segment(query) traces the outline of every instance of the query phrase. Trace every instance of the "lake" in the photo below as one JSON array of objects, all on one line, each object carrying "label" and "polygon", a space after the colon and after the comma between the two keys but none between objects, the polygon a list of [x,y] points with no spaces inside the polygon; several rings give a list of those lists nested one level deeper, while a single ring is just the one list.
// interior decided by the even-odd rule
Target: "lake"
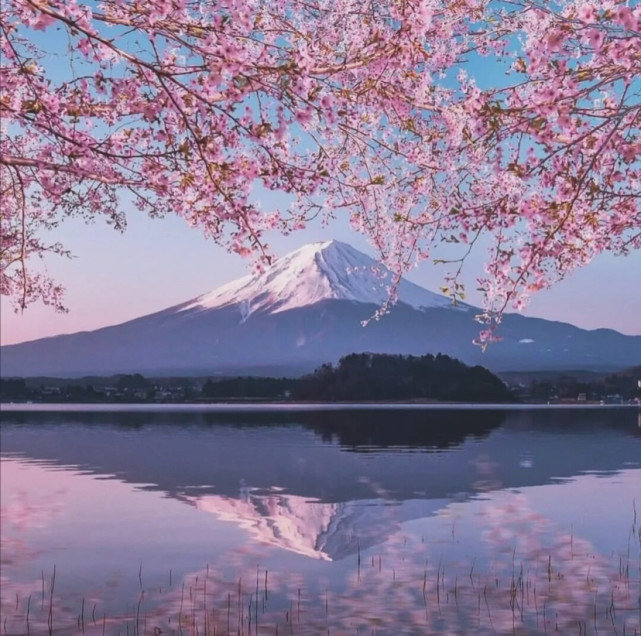
[{"label": "lake", "polygon": [[251,634],[641,634],[641,412],[636,408],[541,409],[350,407],[319,410],[245,407],[184,408],[4,406],[1,416],[1,634],[174,634],[178,635]]}]

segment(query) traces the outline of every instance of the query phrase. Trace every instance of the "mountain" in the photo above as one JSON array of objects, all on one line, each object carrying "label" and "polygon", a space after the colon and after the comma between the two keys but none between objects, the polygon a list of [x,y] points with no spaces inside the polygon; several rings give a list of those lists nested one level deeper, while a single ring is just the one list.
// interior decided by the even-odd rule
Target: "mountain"
[{"label": "mountain", "polygon": [[464,304],[453,305],[450,300],[403,279],[398,288],[399,301],[388,314],[363,326],[387,296],[390,274],[372,259],[343,242],[332,241],[307,245],[281,258],[262,274],[240,278],[188,302],[123,323],[93,331],[51,337],[3,347],[0,352],[0,373],[3,377],[46,375],[65,377],[137,372],[158,375],[256,374],[273,375],[297,375],[353,352],[418,354],[443,352],[470,364],[480,364],[494,371],[520,370],[585,369],[607,372],[637,365],[641,359],[641,336],[627,336],[606,328],[587,332],[570,324],[507,314],[498,332],[503,339],[483,352],[471,342],[478,335],[477,308]]},{"label": "mountain", "polygon": [[621,473],[622,467],[638,470],[641,430],[637,425],[638,413],[631,409],[529,411],[404,410],[402,417],[375,409],[273,412],[164,411],[162,431],[158,427],[158,413],[147,411],[110,411],[2,412],[2,452],[53,471],[72,470],[99,480],[117,478],[121,483],[188,504],[248,531],[256,541],[309,557],[336,561],[357,553],[387,540],[402,524],[444,511],[453,521],[451,504],[477,497],[494,483],[506,490],[543,486],[554,480],[571,481],[589,471],[595,476]]},{"label": "mountain", "polygon": [[[374,260],[345,243],[336,241],[309,244],[279,259],[265,272],[256,276],[247,276],[231,282],[182,306],[182,311],[193,309],[203,311],[233,306],[237,306],[243,322],[255,311],[273,314],[314,305],[325,300],[343,300],[380,306],[388,297],[387,288],[391,281],[390,273]],[[398,287],[399,300],[416,309],[452,307],[451,300],[403,279]]]}]

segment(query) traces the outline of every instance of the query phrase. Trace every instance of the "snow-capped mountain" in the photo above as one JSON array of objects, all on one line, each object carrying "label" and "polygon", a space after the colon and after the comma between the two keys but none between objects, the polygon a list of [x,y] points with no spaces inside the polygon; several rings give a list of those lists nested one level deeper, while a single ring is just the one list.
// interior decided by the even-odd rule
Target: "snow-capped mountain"
[{"label": "snow-capped mountain", "polygon": [[283,492],[261,495],[248,491],[239,498],[221,495],[188,496],[183,500],[201,511],[215,515],[220,520],[233,523],[250,534],[254,542],[283,549],[306,557],[327,561],[336,561],[382,543],[400,528],[402,521],[434,515],[448,500],[433,499],[396,502],[392,511],[384,499],[378,498],[340,502],[324,502]]},{"label": "snow-capped mountain", "polygon": [[139,372],[150,375],[198,375],[231,374],[298,375],[353,352],[419,354],[443,352],[470,364],[480,364],[494,371],[580,369],[607,371],[633,366],[641,361],[641,336],[628,336],[606,329],[587,331],[568,324],[510,314],[504,317],[499,334],[503,339],[483,352],[472,343],[480,328],[474,317],[478,310],[466,304],[453,305],[449,299],[403,279],[398,286],[398,303],[381,319],[364,324],[387,297],[390,274],[372,259],[344,243],[332,241],[305,246],[281,258],[262,274],[240,278],[201,296],[165,310],[110,327],[1,347],[0,370],[2,377],[48,375],[63,377]]},{"label": "snow-capped mountain", "polygon": [[330,555],[325,552],[323,543],[318,539],[326,533],[341,504],[312,501],[307,498],[277,492],[266,496],[257,496],[248,491],[238,498],[219,495],[190,496],[185,498],[186,502],[194,506],[199,510],[216,515],[221,520],[233,522],[239,527],[248,531],[254,540],[261,543],[278,547],[304,556],[326,560],[332,560]]},{"label": "snow-capped mountain", "polygon": [[[313,305],[324,300],[347,300],[359,303],[382,305],[389,296],[388,288],[392,280],[392,274],[373,259],[345,243],[333,240],[326,242],[309,244],[280,258],[265,272],[256,276],[249,275],[229,283],[186,304],[182,310],[196,309],[207,310],[237,305],[243,321],[256,311],[276,313]],[[403,279],[398,286],[398,300],[416,309],[451,307],[451,300]]]}]

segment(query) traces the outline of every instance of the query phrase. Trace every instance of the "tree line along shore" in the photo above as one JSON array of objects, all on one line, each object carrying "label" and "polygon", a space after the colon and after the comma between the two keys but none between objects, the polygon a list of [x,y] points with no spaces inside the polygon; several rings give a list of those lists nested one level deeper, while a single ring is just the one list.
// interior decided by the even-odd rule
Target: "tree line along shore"
[{"label": "tree line along shore", "polygon": [[336,364],[324,364],[311,373],[297,378],[248,376],[191,378],[149,378],[139,374],[122,374],[106,378],[90,377],[73,380],[54,378],[0,378],[0,400],[6,401],[63,402],[210,402],[233,400],[262,401],[426,401],[512,402],[516,400],[513,394],[499,378],[483,367],[467,365],[443,354],[416,356],[359,353],[345,356]]},{"label": "tree line along shore", "polygon": [[94,376],[74,379],[45,377],[29,378],[0,378],[0,402],[79,403],[194,403],[281,401],[286,402],[308,401],[329,402],[503,402],[590,402],[621,403],[640,400],[641,392],[637,376],[641,376],[641,367],[607,375],[573,373],[541,374],[534,373],[518,378],[512,377],[505,381],[481,366],[469,366],[444,354],[413,356],[361,353],[342,357],[337,364],[323,364],[313,372],[299,377],[272,377],[255,375],[204,377],[146,377],[138,373],[100,377]]}]

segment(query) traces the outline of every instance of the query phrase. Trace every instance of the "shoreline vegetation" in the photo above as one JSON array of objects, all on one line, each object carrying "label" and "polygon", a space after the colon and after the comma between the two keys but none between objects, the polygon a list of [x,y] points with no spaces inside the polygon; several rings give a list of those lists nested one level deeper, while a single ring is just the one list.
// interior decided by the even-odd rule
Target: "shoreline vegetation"
[{"label": "shoreline vegetation", "polygon": [[559,404],[563,405],[640,404],[641,393],[641,366],[605,376],[564,373],[550,374],[513,374],[505,381],[481,366],[469,366],[446,355],[409,356],[364,353],[345,356],[336,365],[324,364],[312,373],[297,378],[250,376],[200,377],[146,377],[138,373],[103,377],[91,376],[76,379],[46,377],[24,378],[0,378],[0,403],[134,404],[303,404],[382,404],[415,405],[444,404]]},{"label": "shoreline vegetation", "polygon": [[298,378],[246,376],[211,378],[150,379],[140,374],[127,374],[104,378],[89,378],[78,381],[48,378],[33,379],[19,378],[0,378],[0,401],[67,402],[147,403],[178,402],[214,403],[222,401],[249,402],[281,401],[286,402],[457,402],[490,402],[515,403],[518,399],[500,379],[485,368],[478,366],[471,367],[445,355],[407,356],[363,353],[344,356],[336,365],[324,364],[312,373]]},{"label": "shoreline vegetation", "polygon": [[[256,565],[241,567],[233,579],[226,578],[209,565],[184,577],[178,576],[168,567],[165,579],[147,582],[143,563],[129,578],[139,584],[138,598],[125,604],[124,611],[108,611],[104,599],[77,591],[62,597],[56,586],[57,566],[29,588],[3,599],[3,628],[5,634],[80,633],[86,636],[125,635],[135,636],[169,634],[185,636],[311,634],[392,633],[403,624],[403,633],[434,635],[444,633],[540,635],[551,634],[640,635],[641,623],[635,591],[639,584],[637,559],[630,554],[601,556],[586,541],[572,535],[545,536],[544,528],[536,526],[536,539],[525,543],[519,534],[519,548],[506,550],[499,541],[502,522],[511,530],[518,526],[517,511],[506,507],[488,530],[489,543],[494,546],[492,561],[485,567],[474,556],[469,563],[430,560],[425,543],[407,537],[386,554],[358,551],[352,573],[346,578],[343,589],[320,592],[302,584],[300,579]],[[637,536],[636,508],[630,536]]]}]

